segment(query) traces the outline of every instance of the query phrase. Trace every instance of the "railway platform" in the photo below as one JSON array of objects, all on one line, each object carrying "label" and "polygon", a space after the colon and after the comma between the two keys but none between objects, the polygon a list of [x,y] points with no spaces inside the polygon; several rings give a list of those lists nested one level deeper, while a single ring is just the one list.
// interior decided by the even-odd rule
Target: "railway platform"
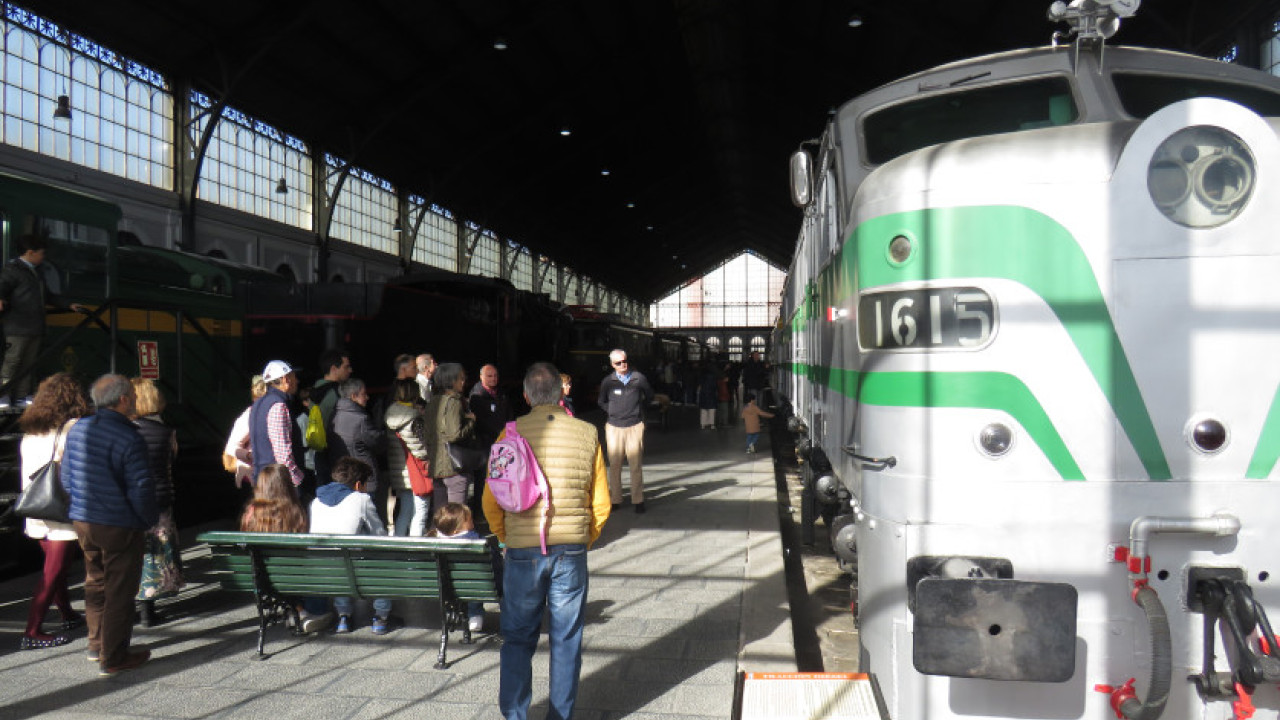
[{"label": "railway platform", "polygon": [[[744,454],[741,427],[698,431],[695,410],[676,407],[667,431],[652,425],[646,435],[646,514],[636,515],[628,504],[614,513],[589,557],[590,589],[577,717],[589,720],[635,719],[730,718],[737,670],[781,672],[797,670],[786,584],[774,468],[768,452]],[[189,543],[184,550],[189,585],[178,597],[158,603],[169,620],[156,628],[136,628],[134,645],[152,650],[152,661],[136,671],[99,679],[96,664],[85,660],[85,631],[77,631],[71,644],[50,650],[18,651],[34,577],[23,577],[0,585],[0,719],[47,718],[108,720],[134,718],[407,720],[413,718],[498,718],[499,645],[497,605],[488,605],[485,627],[472,646],[459,644],[460,632],[451,638],[448,669],[432,669],[439,643],[439,618],[427,602],[396,601],[394,612],[404,623],[388,636],[373,636],[367,625],[369,606],[362,607],[354,634],[294,636],[280,626],[269,629],[266,659],[256,657],[257,616],[248,594],[224,592],[209,581],[208,549]],[[545,635],[534,661],[535,692],[531,718],[545,713],[548,654]],[[82,607],[79,564],[72,571],[74,605]],[[211,526],[183,529],[189,539]]]}]

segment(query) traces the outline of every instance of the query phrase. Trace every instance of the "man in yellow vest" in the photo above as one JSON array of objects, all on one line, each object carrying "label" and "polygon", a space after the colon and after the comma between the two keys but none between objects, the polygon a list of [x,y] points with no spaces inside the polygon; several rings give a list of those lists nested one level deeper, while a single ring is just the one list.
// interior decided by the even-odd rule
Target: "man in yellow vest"
[{"label": "man in yellow vest", "polygon": [[533,410],[515,421],[517,430],[528,442],[547,480],[552,507],[546,532],[547,554],[543,555],[540,546],[540,525],[546,498],[521,513],[504,512],[486,485],[482,503],[491,530],[506,547],[501,614],[502,637],[499,702],[504,718],[519,720],[526,718],[532,695],[532,658],[536,648],[544,609],[550,605],[550,677],[548,718],[572,718],[582,660],[581,648],[588,586],[587,550],[599,536],[611,510],[608,480],[595,426],[570,416],[560,404],[561,382],[558,369],[546,362],[533,365],[524,378],[524,397]]}]

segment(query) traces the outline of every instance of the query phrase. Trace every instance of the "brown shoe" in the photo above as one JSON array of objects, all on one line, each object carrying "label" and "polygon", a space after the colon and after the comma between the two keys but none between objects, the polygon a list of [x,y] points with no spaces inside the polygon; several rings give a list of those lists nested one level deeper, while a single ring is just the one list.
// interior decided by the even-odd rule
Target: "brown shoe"
[{"label": "brown shoe", "polygon": [[144,664],[149,660],[151,654],[149,650],[142,650],[129,653],[123,662],[113,667],[103,667],[98,674],[102,677],[112,676],[139,667]]}]

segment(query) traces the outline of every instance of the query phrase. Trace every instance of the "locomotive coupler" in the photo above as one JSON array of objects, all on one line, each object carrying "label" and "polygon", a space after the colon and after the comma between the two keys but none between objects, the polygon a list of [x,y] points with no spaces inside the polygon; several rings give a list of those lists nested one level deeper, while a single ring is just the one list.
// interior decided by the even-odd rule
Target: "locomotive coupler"
[{"label": "locomotive coupler", "polygon": [[[1202,673],[1191,678],[1203,697],[1226,697],[1240,695],[1241,685],[1247,691],[1258,685],[1280,681],[1280,657],[1276,657],[1277,649],[1276,637],[1265,611],[1255,598],[1249,585],[1241,579],[1227,574],[1206,574],[1198,578],[1193,574],[1191,609],[1204,612],[1204,661]],[[1231,670],[1229,675],[1216,671],[1214,665],[1216,637],[1215,627],[1223,627],[1223,644]],[[1260,631],[1261,651],[1256,653],[1250,646],[1249,637],[1256,628]],[[1195,569],[1209,573],[1213,570]]]}]

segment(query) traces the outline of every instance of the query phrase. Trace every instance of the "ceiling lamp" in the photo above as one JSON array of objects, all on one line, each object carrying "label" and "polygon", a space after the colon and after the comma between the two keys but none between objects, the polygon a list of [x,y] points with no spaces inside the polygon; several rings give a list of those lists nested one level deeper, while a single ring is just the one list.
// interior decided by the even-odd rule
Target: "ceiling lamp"
[{"label": "ceiling lamp", "polygon": [[601,171],[601,175],[606,177],[610,175],[610,173],[609,169],[605,168],[604,167]]},{"label": "ceiling lamp", "polygon": [[571,129],[566,125],[562,127],[560,131],[560,136],[567,137],[571,135]]},{"label": "ceiling lamp", "polygon": [[861,27],[863,24],[863,18],[859,15],[855,14],[849,19],[848,24],[849,27],[854,28]]},{"label": "ceiling lamp", "polygon": [[497,37],[493,42],[493,49],[501,51],[508,49],[508,44],[504,37]]},{"label": "ceiling lamp", "polygon": [[56,106],[52,116],[56,119],[71,120],[72,116],[69,97],[68,95],[59,95],[57,99]]},{"label": "ceiling lamp", "polygon": [[279,179],[275,191],[276,194],[287,194],[288,190],[286,178],[282,176]]},{"label": "ceiling lamp", "polygon": [[394,219],[393,230],[394,233],[401,233],[403,230],[400,217],[398,216]]}]

